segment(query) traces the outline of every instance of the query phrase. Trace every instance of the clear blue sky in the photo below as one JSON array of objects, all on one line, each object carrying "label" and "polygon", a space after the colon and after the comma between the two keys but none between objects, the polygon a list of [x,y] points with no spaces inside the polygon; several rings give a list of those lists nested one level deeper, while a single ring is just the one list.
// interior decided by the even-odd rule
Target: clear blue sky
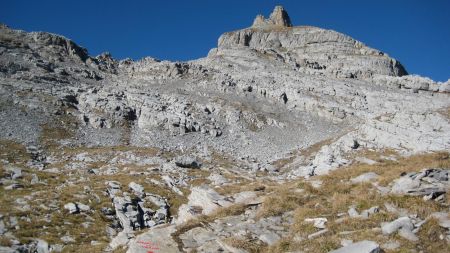
[{"label": "clear blue sky", "polygon": [[450,0],[374,0],[370,1],[356,0],[336,1],[332,0],[302,1],[225,0],[221,1],[206,0],[152,1],[81,0],[75,1],[53,0],[0,0],[0,21],[14,28],[30,31],[47,31],[64,35],[89,50],[91,56],[106,51],[112,52],[113,56],[120,59],[129,57],[135,59],[147,56],[171,60],[188,60],[206,56],[207,52],[216,45],[218,37],[224,32],[238,29],[250,26],[256,14],[260,13],[267,16],[277,4],[283,5],[290,15],[294,25],[311,25],[335,30],[349,35],[400,60],[409,72],[426,76],[439,81],[447,81],[450,77]]}]

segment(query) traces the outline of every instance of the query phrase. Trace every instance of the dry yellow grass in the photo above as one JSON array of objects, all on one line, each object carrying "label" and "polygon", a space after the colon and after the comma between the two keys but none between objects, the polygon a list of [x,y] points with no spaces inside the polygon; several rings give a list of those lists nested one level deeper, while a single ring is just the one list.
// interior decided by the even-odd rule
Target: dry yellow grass
[{"label": "dry yellow grass", "polygon": [[222,186],[216,189],[217,192],[223,195],[230,195],[244,191],[257,191],[262,192],[267,191],[267,187],[271,184],[267,182],[264,183],[260,181],[252,182],[246,179],[241,178],[239,183],[236,183]]},{"label": "dry yellow grass", "polygon": [[421,245],[413,245],[426,252],[450,252],[450,247],[449,243],[445,241],[446,230],[439,226],[439,222],[435,219],[430,219],[427,223],[423,225],[423,226],[417,235],[421,238]]},{"label": "dry yellow grass", "polygon": [[[362,155],[379,162],[373,165],[356,163],[350,166],[333,171],[330,174],[314,178],[323,182],[321,188],[315,188],[306,180],[296,180],[280,184],[268,181],[252,181],[235,176],[241,183],[221,187],[216,190],[220,193],[226,195],[248,190],[259,190],[259,195],[266,195],[265,200],[258,210],[258,218],[279,215],[289,211],[294,211],[293,223],[290,228],[290,235],[271,247],[256,242],[249,239],[228,238],[225,242],[236,248],[243,248],[250,252],[283,252],[301,250],[308,252],[326,252],[339,247],[341,239],[351,239],[355,241],[369,239],[382,243],[395,239],[401,243],[401,248],[395,252],[406,252],[418,248],[424,252],[449,252],[449,245],[438,237],[445,232],[432,220],[427,222],[417,235],[422,239],[417,243],[408,242],[395,235],[385,237],[377,230],[382,222],[395,220],[395,215],[383,211],[366,219],[348,219],[338,222],[339,214],[346,213],[350,206],[354,206],[359,211],[378,205],[382,210],[385,203],[390,203],[416,214],[423,219],[429,216],[432,212],[441,211],[448,212],[448,193],[446,205],[442,205],[432,201],[424,201],[421,197],[386,195],[380,195],[371,183],[349,184],[350,179],[366,172],[376,172],[380,177],[377,184],[386,186],[403,173],[436,167],[450,168],[450,157],[448,153],[431,153],[402,158],[391,151],[380,152],[366,151]],[[25,176],[18,181],[24,185],[24,189],[9,191],[0,188],[0,213],[5,215],[29,218],[31,222],[19,220],[20,229],[15,234],[22,243],[37,237],[44,239],[51,243],[61,243],[60,237],[68,233],[76,239],[76,243],[65,248],[66,252],[74,252],[79,246],[91,252],[99,252],[108,242],[104,228],[110,223],[98,212],[102,207],[111,206],[111,201],[104,193],[106,189],[105,181],[119,181],[125,189],[131,181],[142,184],[146,191],[167,197],[171,206],[170,213],[175,214],[181,204],[187,202],[186,197],[190,192],[186,189],[180,189],[185,193],[184,197],[177,195],[169,189],[150,183],[149,178],[160,179],[156,172],[149,170],[152,166],[123,165],[119,167],[119,173],[112,175],[87,175],[85,171],[74,171],[70,174],[56,174],[36,171],[26,167],[26,163],[30,158],[23,146],[12,142],[0,141],[0,158],[16,164],[23,169]],[[195,227],[203,226],[219,218],[242,214],[247,208],[243,205],[235,205],[228,208],[220,209],[208,216],[201,216],[179,227],[173,237],[181,245],[179,235]],[[86,151],[90,155],[103,155],[112,158],[115,151],[132,152],[140,156],[153,156],[159,154],[157,149],[120,146],[109,148],[64,148],[65,155],[75,155]],[[89,186],[90,190],[81,202],[89,205],[94,211],[89,214],[93,219],[92,224],[88,229],[80,225],[88,219],[85,214],[69,215],[63,209],[63,204],[79,200],[73,196],[85,192],[84,186]],[[308,223],[304,223],[304,218],[327,217],[329,232],[323,236],[310,240],[297,241],[293,239],[300,236],[304,237],[319,230]],[[216,154],[210,165],[219,166],[225,170],[239,165],[235,160]],[[15,200],[33,194],[34,201],[29,201],[32,211],[23,211],[13,208]],[[196,178],[192,183],[199,184],[207,182],[208,171],[193,170],[189,173]],[[35,173],[46,184],[30,185],[30,173]],[[51,206],[54,199],[60,204],[56,209],[46,210],[39,205]],[[292,159],[288,158],[276,164],[282,167],[289,166]],[[306,156],[315,153],[319,145],[301,153]],[[71,185],[66,183],[69,178],[86,178]],[[97,168],[105,163],[96,162],[87,165],[91,168]],[[397,161],[383,159],[382,155],[399,157]],[[92,239],[101,242],[99,246],[90,246]],[[60,138],[60,133],[56,132],[56,136],[46,136],[51,140]],[[50,224],[42,219],[47,213],[51,220]],[[47,150],[56,154],[62,150],[51,148]],[[0,165],[0,176],[5,176],[5,169]],[[341,231],[352,231],[351,235],[340,235]],[[65,162],[51,165],[61,169]],[[0,237],[0,244],[7,244],[10,242]],[[177,154],[165,154],[161,156],[172,157]],[[130,170],[139,174],[129,174]],[[50,142],[50,147],[57,142]]]},{"label": "dry yellow grass", "polygon": [[242,249],[250,253],[260,253],[267,252],[267,245],[257,240],[250,238],[244,238],[246,239],[234,237],[230,237],[223,240],[227,245],[229,245],[234,248],[241,249]]},{"label": "dry yellow grass", "polygon": [[179,236],[190,230],[197,227],[203,227],[217,219],[225,217],[239,215],[245,212],[247,206],[242,204],[236,204],[225,208],[221,208],[212,213],[208,215],[201,215],[194,218],[178,226],[176,230],[172,235],[172,237],[179,247],[180,251],[182,251],[182,240]]},{"label": "dry yellow grass", "polygon": [[[405,172],[420,171],[425,168],[450,168],[450,159],[448,153],[431,153],[426,154],[400,158],[396,161],[377,159],[379,163],[371,165],[357,163],[348,167],[336,170],[327,175],[315,178],[322,181],[321,188],[313,188],[308,182],[301,180],[282,185],[279,189],[275,189],[273,194],[268,196],[260,211],[260,215],[265,216],[283,213],[283,207],[288,211],[295,209],[294,221],[291,227],[291,235],[274,246],[269,248],[269,252],[283,252],[301,250],[308,252],[326,252],[339,247],[341,239],[351,239],[355,241],[368,239],[383,243],[395,238],[401,242],[401,248],[397,252],[408,252],[413,249],[422,249],[426,252],[446,252],[450,251],[449,244],[441,240],[437,241],[438,235],[444,232],[436,223],[432,221],[422,228],[418,235],[422,239],[417,243],[411,243],[401,239],[394,235],[389,237],[384,236],[377,230],[382,222],[393,220],[397,217],[393,214],[382,211],[365,219],[348,218],[338,222],[338,214],[347,212],[349,206],[355,206],[359,212],[374,206],[378,206],[383,209],[384,203],[390,203],[416,214],[423,219],[427,218],[431,213],[438,211],[448,211],[448,198],[446,204],[442,205],[432,201],[424,201],[421,197],[388,195],[380,195],[371,183],[349,184],[350,179],[366,172],[374,172],[380,175],[379,185],[387,185]],[[330,231],[323,236],[310,240],[297,241],[293,240],[294,236],[304,237],[318,230],[309,223],[305,223],[304,218],[324,217],[328,219],[327,227]],[[369,154],[373,160],[381,155],[374,152]],[[348,235],[339,235],[343,231],[353,231]],[[389,150],[382,155],[394,155]]]},{"label": "dry yellow grass", "polygon": [[284,185],[286,186],[279,186],[279,188],[275,190],[264,198],[264,201],[260,209],[259,209],[257,217],[264,217],[275,216],[283,214],[284,212],[291,211],[305,204],[305,198],[297,192],[292,187]]},{"label": "dry yellow grass", "polygon": [[[24,188],[10,191],[0,188],[0,211],[1,215],[20,217],[19,222],[20,229],[14,231],[14,235],[24,244],[36,238],[41,238],[52,244],[63,244],[60,238],[65,235],[69,235],[74,238],[76,242],[66,244],[63,252],[78,252],[80,247],[89,252],[102,252],[109,242],[105,229],[111,222],[105,218],[99,210],[103,207],[111,207],[111,199],[105,194],[106,188],[105,182],[110,180],[119,181],[125,190],[131,181],[142,184],[147,192],[158,194],[167,198],[171,206],[170,212],[175,213],[180,205],[186,202],[186,198],[177,195],[168,188],[155,185],[148,180],[152,177],[158,179],[156,172],[151,171],[151,166],[140,166],[129,164],[119,167],[119,173],[112,175],[100,175],[88,174],[87,170],[76,170],[59,174],[40,171],[25,166],[30,157],[23,146],[14,142],[0,141],[0,157],[22,168],[23,178],[17,180]],[[153,156],[157,154],[158,150],[150,148],[137,148],[121,146],[109,148],[55,148],[57,142],[52,142],[47,151],[58,157],[63,151],[65,156],[71,156],[85,152],[90,156],[98,155],[105,156],[110,159],[117,151],[130,152],[140,156]],[[92,210],[86,214],[82,213],[69,215],[63,207],[67,202],[79,202],[89,205]],[[31,209],[24,211],[17,209],[16,199],[25,198],[32,195],[32,200],[27,201]],[[30,185],[31,174],[36,174],[42,183]],[[97,168],[104,165],[104,161],[88,163],[88,168]],[[62,169],[69,161],[61,161],[63,162],[51,164],[52,168]],[[10,243],[8,239],[1,237],[1,244],[6,245]],[[0,165],[0,175],[5,177],[5,168]],[[85,227],[81,224],[87,221],[91,223],[89,227]],[[90,241],[98,241],[99,245],[92,246]],[[151,172],[150,176],[143,176],[142,172]],[[186,196],[190,193],[182,188]],[[139,172],[131,175],[130,171]],[[55,136],[54,141],[61,136]],[[80,199],[79,194],[85,195]],[[87,191],[84,186],[89,187]]]},{"label": "dry yellow grass", "polygon": [[0,140],[0,159],[8,161],[9,163],[24,164],[30,159],[30,155],[28,154],[26,149],[24,146],[13,141],[5,140]]}]

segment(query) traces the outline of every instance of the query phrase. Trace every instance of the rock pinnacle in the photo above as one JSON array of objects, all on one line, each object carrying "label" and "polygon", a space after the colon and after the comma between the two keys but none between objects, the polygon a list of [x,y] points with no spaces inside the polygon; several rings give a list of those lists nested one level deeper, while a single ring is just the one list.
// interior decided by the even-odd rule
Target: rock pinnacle
[{"label": "rock pinnacle", "polygon": [[268,19],[265,19],[263,15],[257,15],[253,23],[252,27],[292,27],[292,24],[289,16],[285,9],[281,6],[276,6]]}]

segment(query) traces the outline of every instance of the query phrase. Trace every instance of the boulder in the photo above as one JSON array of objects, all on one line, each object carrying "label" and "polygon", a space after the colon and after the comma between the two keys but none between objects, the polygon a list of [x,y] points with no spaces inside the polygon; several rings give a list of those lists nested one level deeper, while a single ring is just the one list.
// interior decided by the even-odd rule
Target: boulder
[{"label": "boulder", "polygon": [[68,210],[70,214],[74,214],[79,212],[79,210],[76,204],[74,203],[68,203],[64,205],[64,209],[67,209]]},{"label": "boulder", "polygon": [[30,183],[32,185],[39,183],[39,178],[36,174],[32,174],[31,177],[32,177]]},{"label": "boulder", "polygon": [[437,199],[441,196],[447,192],[450,187],[449,174],[450,170],[446,169],[435,168],[433,169],[426,169],[420,172],[414,172],[408,173],[393,181],[392,186],[391,193],[398,194],[403,194],[417,196],[424,196],[426,200],[433,199]]},{"label": "boulder", "polygon": [[362,218],[366,218],[365,219],[369,218],[369,216],[379,212],[379,207],[377,206],[373,206],[375,207],[372,207],[368,209],[361,212],[361,213]]},{"label": "boulder", "polygon": [[19,183],[13,183],[7,186],[4,186],[4,189],[7,190],[12,190],[24,188],[25,187],[21,184]]},{"label": "boulder", "polygon": [[110,197],[114,197],[117,194],[121,192],[120,187],[121,189],[121,184],[119,182],[115,181],[108,181],[106,182],[107,188],[107,192]]},{"label": "boulder", "polygon": [[358,212],[355,208],[356,207],[350,207],[348,211],[348,213],[349,217],[354,218],[359,218],[360,216],[360,214]]},{"label": "boulder", "polygon": [[91,210],[91,208],[87,205],[77,202],[76,205],[78,209],[82,212],[87,212]]},{"label": "boulder", "polygon": [[128,233],[125,231],[121,231],[112,239],[109,245],[109,247],[113,250],[114,250],[120,246],[124,246],[127,245],[130,239],[133,238],[133,234],[132,233]]},{"label": "boulder", "polygon": [[430,218],[434,218],[438,220],[440,226],[442,227],[450,230],[450,217],[448,213],[442,212],[435,212],[430,215]]},{"label": "boulder", "polygon": [[4,234],[6,231],[7,233],[7,229],[3,220],[0,218],[0,236]]},{"label": "boulder", "polygon": [[276,243],[281,239],[279,235],[273,232],[268,232],[261,234],[259,237],[260,240],[265,243],[269,245],[270,246],[274,245]]},{"label": "boulder", "polygon": [[178,195],[183,196],[184,196],[184,194],[176,185],[177,183],[171,177],[167,175],[163,175],[161,178],[165,181],[166,185],[171,188],[171,190],[178,194]]},{"label": "boulder", "polygon": [[142,197],[144,196],[144,187],[141,185],[134,182],[130,182],[128,186],[129,186],[129,187],[137,196]]},{"label": "boulder", "polygon": [[308,218],[304,220],[306,222],[313,223],[314,227],[321,229],[327,228],[326,227],[325,225],[328,220],[325,218]]},{"label": "boulder", "polygon": [[49,244],[44,240],[38,239],[37,241],[36,248],[36,252],[39,253],[49,253]]},{"label": "boulder", "polygon": [[22,177],[22,172],[21,168],[15,167],[10,167],[8,168],[7,169],[7,170],[10,174],[10,178],[13,180],[18,179]]},{"label": "boulder", "polygon": [[195,158],[188,156],[181,156],[183,157],[178,157],[175,162],[176,165],[183,168],[187,168],[196,169],[200,168],[202,164]]},{"label": "boulder", "polygon": [[398,235],[410,241],[417,241],[420,239],[408,228],[402,228],[398,230]]},{"label": "boulder", "polygon": [[171,234],[175,232],[175,228],[174,224],[169,226],[164,226],[156,227],[150,230],[139,235],[134,239],[130,241],[128,245],[128,249],[127,253],[144,253],[153,252],[176,253],[180,253],[177,242],[172,238]]},{"label": "boulder", "polygon": [[378,244],[376,242],[364,240],[359,242],[353,243],[341,248],[336,250],[330,251],[330,253],[381,253],[382,251]]},{"label": "boulder", "polygon": [[401,217],[389,223],[383,223],[381,227],[382,232],[384,235],[388,235],[392,234],[396,232],[400,229],[406,229],[412,231],[414,228],[414,226],[410,218],[408,217]]},{"label": "boulder", "polygon": [[207,186],[203,185],[204,186],[193,187],[189,196],[188,197],[188,203],[181,205],[178,212],[178,216],[177,223],[182,223],[187,221],[198,215],[202,214],[207,215],[211,213],[221,207],[227,207],[232,205],[233,203],[225,197],[219,194],[215,191]]}]

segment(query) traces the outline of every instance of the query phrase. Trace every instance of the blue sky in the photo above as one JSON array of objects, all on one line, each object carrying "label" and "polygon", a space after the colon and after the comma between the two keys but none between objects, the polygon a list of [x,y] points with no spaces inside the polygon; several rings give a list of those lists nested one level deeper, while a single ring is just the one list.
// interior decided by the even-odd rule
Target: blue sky
[{"label": "blue sky", "polygon": [[114,57],[121,59],[129,57],[135,59],[147,56],[171,60],[189,60],[206,56],[209,50],[216,46],[218,37],[224,32],[244,28],[250,26],[256,14],[269,15],[275,5],[281,4],[287,9],[294,25],[309,25],[332,29],[349,35],[400,60],[410,73],[423,75],[439,81],[447,81],[450,77],[450,0],[379,0],[367,1],[357,0],[335,1],[331,0],[307,1],[224,0],[220,1],[207,0],[151,1],[82,0],[74,1],[52,0],[1,0],[0,21],[14,28],[30,31],[47,31],[64,35],[89,50],[91,56],[106,51],[111,52]]}]

